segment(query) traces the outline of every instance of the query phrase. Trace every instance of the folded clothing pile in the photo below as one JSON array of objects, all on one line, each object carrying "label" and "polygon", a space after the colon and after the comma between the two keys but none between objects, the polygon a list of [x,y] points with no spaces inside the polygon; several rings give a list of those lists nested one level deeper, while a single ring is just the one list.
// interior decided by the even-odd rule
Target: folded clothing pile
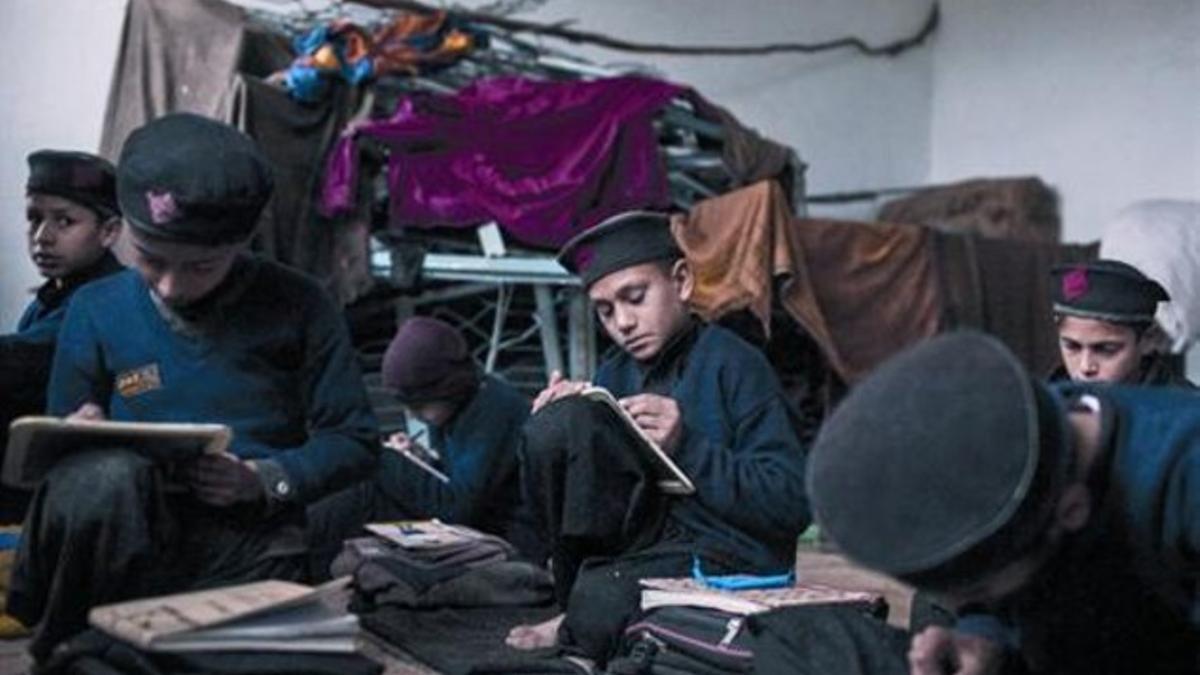
[{"label": "folded clothing pile", "polygon": [[377,535],[347,540],[330,569],[335,576],[353,575],[355,609],[365,610],[384,605],[417,608],[524,606],[547,604],[552,598],[552,578],[548,570],[529,563],[515,560],[517,553],[513,546],[503,539],[460,526],[446,526],[435,522],[436,534],[429,530],[418,533],[409,525],[403,531],[369,526]]}]

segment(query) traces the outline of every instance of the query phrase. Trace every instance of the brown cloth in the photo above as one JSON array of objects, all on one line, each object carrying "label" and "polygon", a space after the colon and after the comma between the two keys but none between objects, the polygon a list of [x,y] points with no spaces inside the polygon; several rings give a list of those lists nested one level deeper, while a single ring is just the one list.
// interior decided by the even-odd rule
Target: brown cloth
[{"label": "brown cloth", "polygon": [[1034,374],[1046,373],[1060,361],[1052,303],[1054,280],[1049,270],[1057,264],[1091,261],[1098,256],[1098,243],[1069,245],[987,239],[975,236],[937,233],[935,246],[942,274],[941,284],[945,290],[946,327],[977,328],[997,336],[1013,350]]},{"label": "brown cloth", "polygon": [[259,254],[308,273],[320,279],[335,298],[344,304],[352,301],[370,286],[368,228],[364,218],[349,222],[324,218],[315,207],[321,184],[324,154],[346,122],[362,107],[363,97],[360,90],[346,86],[336,86],[329,97],[317,103],[305,104],[294,101],[281,89],[250,75],[239,75],[234,78],[228,121],[255,139],[273,166],[277,191],[260,219],[252,244]]},{"label": "brown cloth", "polygon": [[721,147],[723,164],[732,179],[732,187],[738,187],[769,179],[777,180],[788,195],[804,195],[804,171],[806,166],[795,153],[793,149],[765,138],[755,130],[745,126],[729,111],[697,95],[689,97],[700,117],[720,125],[723,137]]},{"label": "brown cloth", "polygon": [[929,229],[908,225],[805,219],[795,220],[796,235],[803,252],[804,271],[797,272],[784,297],[784,305],[824,349],[827,359],[846,383],[854,382],[894,353],[911,344],[935,334],[942,325],[943,295],[931,244],[933,234]]},{"label": "brown cloth", "polygon": [[739,309],[749,309],[768,332],[774,291],[778,284],[781,306],[814,338],[840,377],[851,382],[898,349],[937,332],[941,322],[942,303],[937,269],[930,249],[931,231],[915,226],[856,223],[839,221],[794,219],[781,188],[775,182],[766,181],[698,203],[687,215],[674,217],[672,230],[691,265],[696,282],[691,305],[709,321]]},{"label": "brown cloth", "polygon": [[691,264],[696,283],[691,302],[693,309],[708,321],[738,310],[748,309],[762,325],[765,334],[769,335],[774,283],[776,279],[790,277],[796,269],[799,252],[789,204],[780,186],[773,181],[762,181],[745,188],[700,202],[687,213],[672,216],[672,233]]},{"label": "brown cloth", "polygon": [[169,112],[190,112],[216,119],[223,119],[230,84],[239,62],[245,35],[245,12],[239,7],[217,0],[130,0],[126,12],[120,48],[106,108],[100,155],[115,161],[128,134],[152,119]]},{"label": "brown cloth", "polygon": [[691,264],[696,282],[691,305],[706,319],[713,320],[743,309],[752,313],[765,331],[769,330],[772,304],[777,291],[780,306],[811,336],[840,379],[851,384],[888,357],[911,344],[947,329],[970,327],[992,333],[1014,350],[1034,373],[1044,373],[1059,360],[1051,303],[1052,265],[1095,259],[1097,245],[1068,245],[989,239],[974,234],[946,233],[915,225],[792,218],[781,188],[773,182],[763,182],[698,203],[688,214],[673,218],[672,231]]},{"label": "brown cloth", "polygon": [[975,233],[988,238],[1054,243],[1060,240],[1061,227],[1057,197],[1053,190],[1035,176],[999,179],[976,179],[945,186],[925,189],[911,195],[885,203],[878,216],[879,221],[919,224],[950,232]]}]

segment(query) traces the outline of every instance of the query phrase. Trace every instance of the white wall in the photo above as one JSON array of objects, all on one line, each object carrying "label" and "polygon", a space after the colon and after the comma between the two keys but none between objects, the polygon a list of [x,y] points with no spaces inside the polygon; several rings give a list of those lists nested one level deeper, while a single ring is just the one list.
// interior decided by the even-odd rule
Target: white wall
[{"label": "white wall", "polygon": [[1094,241],[1117,210],[1135,200],[1158,197],[1200,199],[1200,3],[1195,0],[957,0],[943,3],[944,21],[933,62],[932,181],[949,181],[978,175],[1037,174],[1060,190],[1065,240]]},{"label": "white wall", "polygon": [[[940,183],[980,175],[1037,174],[1059,190],[1066,241],[1095,241],[1118,210],[1136,200],[1161,197],[1200,200],[1200,3],[1195,0],[957,0],[943,4],[944,18],[933,61],[934,98],[932,107],[930,180]],[[1200,382],[1200,349],[1198,345],[1189,356],[1189,377]]]},{"label": "white wall", "polygon": [[0,137],[0,332],[11,332],[30,297],[29,290],[41,281],[27,257],[25,245],[24,186],[29,173],[25,157],[32,151],[43,148],[96,151],[100,141],[102,118],[120,35],[126,0],[1,0],[0,5],[0,42],[9,56],[0,72],[0,122],[4,127]]}]

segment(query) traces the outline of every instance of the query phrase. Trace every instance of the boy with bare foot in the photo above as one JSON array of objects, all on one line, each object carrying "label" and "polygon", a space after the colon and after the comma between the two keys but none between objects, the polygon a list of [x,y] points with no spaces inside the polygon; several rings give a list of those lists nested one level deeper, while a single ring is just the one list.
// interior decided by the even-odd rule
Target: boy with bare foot
[{"label": "boy with bare foot", "polygon": [[551,552],[557,598],[565,614],[541,625],[516,627],[508,637],[511,646],[538,647],[556,642],[603,665],[616,650],[622,629],[638,610],[640,577],[689,575],[696,564],[706,573],[781,573],[794,567],[796,538],[810,520],[804,488],[804,453],[777,378],[762,354],[727,330],[700,322],[686,305],[694,287],[691,272],[671,234],[666,214],[636,210],[618,215],[577,236],[560,251],[559,262],[580,277],[601,322],[616,346],[599,368],[595,383],[610,390],[643,431],[669,453],[695,484],[695,494],[673,497],[660,491],[649,460],[638,451],[634,435],[607,406],[576,396],[588,383],[563,379],[557,372],[535,400],[522,447],[524,491]]}]

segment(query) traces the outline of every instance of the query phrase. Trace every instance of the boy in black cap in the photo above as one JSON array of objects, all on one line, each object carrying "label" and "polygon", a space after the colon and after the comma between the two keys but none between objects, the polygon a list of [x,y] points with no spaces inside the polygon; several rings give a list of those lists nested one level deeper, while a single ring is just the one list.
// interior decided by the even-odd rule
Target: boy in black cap
[{"label": "boy in black cap", "polygon": [[34,494],[8,594],[10,613],[37,629],[29,650],[42,659],[56,643],[84,627],[89,607],[126,598],[264,578],[301,578],[305,575],[304,505],[363,476],[374,464],[377,432],[342,317],[313,280],[243,252],[272,186],[269,168],[252,140],[228,126],[193,115],[177,114],[158,119],[133,132],[122,150],[117,179],[119,201],[130,228],[134,268],[81,288],[65,317],[51,375],[47,407],[52,414],[121,420],[225,423],[234,430],[231,453],[190,460],[173,475],[187,491],[166,490],[162,468],[139,455],[119,449],[80,449],[57,464]]},{"label": "boy in black cap", "polygon": [[[521,429],[529,415],[529,400],[502,378],[480,372],[464,339],[453,326],[432,317],[413,317],[402,322],[386,351],[381,370],[383,384],[429,429],[429,439],[417,439],[399,431],[389,439],[391,447],[382,453],[376,474],[367,481],[321,501],[310,510],[310,524],[316,574],[325,576],[344,539],[361,533],[363,524],[372,521],[437,517],[447,523],[463,524],[505,538],[531,559],[542,561],[541,548],[520,513],[517,463]],[[440,459],[427,458],[431,467],[442,475],[424,469],[403,455],[410,452],[425,460],[426,446],[439,449]]]},{"label": "boy in black cap", "polygon": [[[727,330],[695,320],[686,306],[693,287],[691,272],[672,236],[666,214],[640,211],[617,215],[576,237],[561,250],[559,262],[579,276],[604,328],[616,345],[597,371],[595,383],[610,390],[641,428],[674,459],[695,484],[695,495],[668,497],[659,491],[645,456],[637,450],[631,433],[607,406],[575,396],[587,383],[564,380],[556,374],[535,401],[523,448],[523,483],[536,520],[550,543],[558,600],[567,613],[557,637],[600,662],[611,656],[622,628],[638,609],[638,579],[649,576],[688,576],[697,564],[704,573],[779,574],[794,568],[797,537],[809,522],[803,482],[805,456],[777,378],[762,354]],[[539,632],[523,628],[510,635],[510,643],[539,643]]]},{"label": "boy in black cap", "polygon": [[1152,385],[1193,386],[1164,356],[1160,349],[1163,338],[1155,320],[1158,303],[1171,300],[1164,288],[1132,266],[1115,260],[1098,260],[1087,264],[1056,266],[1052,272],[1056,282],[1053,303],[1063,364],[1052,373],[1050,379]]},{"label": "boy in black cap", "polygon": [[50,150],[41,150],[28,155],[30,172],[26,187],[26,213],[29,255],[45,280],[20,319],[16,333],[0,336],[0,381],[4,382],[0,397],[0,438],[6,432],[9,421],[19,415],[41,412],[44,406],[45,392],[54,347],[70,296],[83,284],[123,269],[109,251],[120,231],[121,220],[116,197],[114,168],[105,159],[85,153]]},{"label": "boy in black cap", "polygon": [[1088,387],[1067,382],[1050,389],[1031,378],[1011,352],[995,339],[975,332],[937,337],[892,359],[852,391],[823,426],[812,453],[808,477],[814,513],[824,533],[852,559],[939,595],[960,614],[957,629],[930,628],[914,638],[909,656],[913,674],[1026,672],[1063,674],[1194,673],[1200,653],[1200,595],[1200,394],[1169,388]]}]

